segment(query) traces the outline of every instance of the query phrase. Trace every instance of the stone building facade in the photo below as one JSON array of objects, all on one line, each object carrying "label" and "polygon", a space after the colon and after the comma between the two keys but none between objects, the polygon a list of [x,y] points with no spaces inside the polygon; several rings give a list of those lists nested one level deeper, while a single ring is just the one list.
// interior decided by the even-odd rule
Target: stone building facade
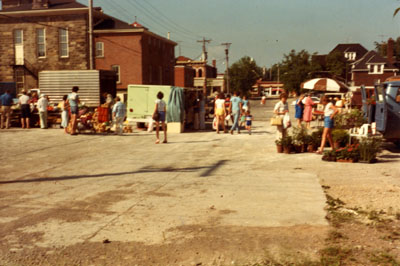
[{"label": "stone building facade", "polygon": [[88,45],[88,9],[84,6],[74,1],[57,1],[58,5],[52,6],[51,1],[41,0],[28,1],[20,0],[3,0],[2,9],[0,13],[0,81],[5,82],[16,82],[18,90],[36,88],[38,85],[38,73],[42,70],[84,70],[89,68]]}]

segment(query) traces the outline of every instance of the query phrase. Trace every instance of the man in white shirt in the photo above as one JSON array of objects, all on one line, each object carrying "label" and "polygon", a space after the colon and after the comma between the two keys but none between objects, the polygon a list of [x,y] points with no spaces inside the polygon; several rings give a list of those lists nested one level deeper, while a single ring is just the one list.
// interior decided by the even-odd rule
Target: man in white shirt
[{"label": "man in white shirt", "polygon": [[47,98],[45,94],[42,94],[40,98],[37,103],[38,111],[39,111],[40,123],[40,127],[43,129],[47,129],[47,112],[48,102]]}]

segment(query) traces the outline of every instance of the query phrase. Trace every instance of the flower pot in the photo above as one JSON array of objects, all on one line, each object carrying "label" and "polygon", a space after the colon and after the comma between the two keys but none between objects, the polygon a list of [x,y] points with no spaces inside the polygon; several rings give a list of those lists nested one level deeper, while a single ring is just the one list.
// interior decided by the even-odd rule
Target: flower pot
[{"label": "flower pot", "polygon": [[312,144],[308,144],[307,149],[308,152],[315,152],[316,149],[314,145]]},{"label": "flower pot", "polygon": [[294,149],[296,153],[301,153],[302,151],[302,145],[296,145],[295,144]]},{"label": "flower pot", "polygon": [[283,146],[283,152],[286,154],[290,154],[291,152],[291,148],[289,146],[285,146],[284,148]]},{"label": "flower pot", "polygon": [[279,153],[283,153],[283,146],[281,145],[276,144],[278,145],[276,145],[277,149],[278,154]]},{"label": "flower pot", "polygon": [[354,160],[352,159],[338,159],[335,161],[339,162],[350,163],[354,163]]},{"label": "flower pot", "polygon": [[340,142],[338,141],[336,141],[333,143],[334,147],[333,148],[337,149],[341,148]]}]

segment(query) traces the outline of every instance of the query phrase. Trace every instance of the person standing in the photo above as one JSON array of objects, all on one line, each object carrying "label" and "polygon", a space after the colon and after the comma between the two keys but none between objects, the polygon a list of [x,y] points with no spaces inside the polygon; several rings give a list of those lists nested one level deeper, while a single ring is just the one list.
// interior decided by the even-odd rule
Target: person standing
[{"label": "person standing", "polygon": [[27,92],[26,90],[22,90],[22,94],[19,98],[19,101],[18,101],[21,107],[21,122],[22,128],[26,128],[29,129],[30,127],[30,98],[27,94]]},{"label": "person standing", "polygon": [[37,103],[37,105],[39,113],[40,123],[40,127],[43,129],[47,129],[47,112],[48,102],[47,98],[45,94],[41,94],[40,98]]},{"label": "person standing", "polygon": [[252,118],[252,116],[249,110],[247,112],[246,110],[246,115],[245,120],[246,118],[246,128],[248,131],[249,135],[251,135]]},{"label": "person standing", "polygon": [[247,96],[244,95],[242,101],[242,109],[244,110],[244,114],[245,113],[250,110],[250,103],[247,97]]},{"label": "person standing", "polygon": [[[282,122],[284,117],[289,111],[289,110],[287,102],[287,97],[288,97],[286,93],[282,93],[281,95],[280,93],[280,101],[277,103],[276,104],[274,108],[274,113],[282,118]],[[277,139],[281,139],[285,137],[286,137],[287,131],[287,126],[283,123],[282,125],[278,125],[277,128]]]},{"label": "person standing", "polygon": [[333,141],[331,132],[334,127],[334,117],[338,112],[338,110],[329,99],[327,96],[323,96],[321,100],[321,103],[325,106],[324,109],[324,128],[322,136],[321,145],[320,147],[316,153],[318,154],[322,154],[326,143],[327,138],[329,142],[331,147],[333,147]]},{"label": "person standing", "polygon": [[120,101],[120,97],[117,96],[115,99],[115,103],[113,106],[112,113],[113,119],[115,123],[116,127],[115,134],[122,135],[123,129],[123,124],[125,117],[126,113],[126,109],[125,104],[124,104]]},{"label": "person standing", "polygon": [[163,99],[164,95],[160,90],[157,95],[157,99],[155,102],[155,108],[154,113],[156,114],[157,118],[155,122],[156,122],[156,138],[157,138],[155,143],[158,144],[160,143],[159,136],[159,126],[160,122],[162,123],[162,127],[164,134],[164,139],[163,143],[167,143],[167,130],[165,122],[166,114],[166,104],[164,100]]},{"label": "person standing", "polygon": [[72,123],[71,135],[76,135],[77,120],[78,112],[79,112],[78,107],[79,102],[80,102],[78,93],[79,89],[79,87],[78,86],[74,86],[72,89],[72,93],[69,94],[67,100],[67,104],[69,105],[71,114],[71,125]]},{"label": "person standing", "polygon": [[11,107],[13,103],[13,99],[11,95],[9,90],[6,90],[4,94],[0,97],[1,111],[1,129],[5,128],[8,129],[10,128],[10,123]]},{"label": "person standing", "polygon": [[199,96],[199,122],[200,130],[205,130],[205,99],[203,93],[201,92]]},{"label": "person standing", "polygon": [[304,106],[303,102],[302,102],[304,98],[304,94],[300,94],[299,98],[296,100],[295,105],[295,118],[297,119],[297,123],[298,127],[301,127],[301,124],[303,116]]},{"label": "person standing", "polygon": [[230,101],[229,110],[230,113],[233,118],[233,124],[230,130],[230,133],[233,134],[233,131],[237,129],[237,133],[240,134],[239,121],[240,114],[242,107],[242,101],[240,97],[238,92],[234,92],[233,96]]},{"label": "person standing", "polygon": [[304,100],[303,99],[304,106],[303,121],[306,122],[307,129],[311,129],[311,124],[310,126],[312,119],[312,109],[314,104],[315,104],[312,100],[310,94],[307,94]]},{"label": "person standing", "polygon": [[224,93],[220,93],[218,97],[215,101],[214,106],[214,114],[216,118],[216,131],[218,135],[219,133],[220,124],[222,124],[224,132],[225,132],[225,119],[226,113],[225,104]]},{"label": "person standing", "polygon": [[69,115],[69,107],[67,102],[68,96],[69,95],[64,95],[63,98],[63,102],[62,100],[61,107],[62,111],[61,118],[62,119],[61,126],[62,127],[64,128],[65,133],[68,133],[68,129]]}]

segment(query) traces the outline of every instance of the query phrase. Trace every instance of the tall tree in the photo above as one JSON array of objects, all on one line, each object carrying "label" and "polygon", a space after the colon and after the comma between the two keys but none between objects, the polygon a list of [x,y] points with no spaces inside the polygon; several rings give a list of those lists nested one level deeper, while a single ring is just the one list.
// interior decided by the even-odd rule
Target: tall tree
[{"label": "tall tree", "polygon": [[245,56],[230,66],[229,70],[230,78],[230,87],[232,91],[238,91],[246,95],[251,91],[252,87],[256,82],[262,75],[262,69],[256,64],[255,60],[247,56]]},{"label": "tall tree", "polygon": [[344,54],[336,50],[336,52],[328,54],[326,64],[327,62],[327,70],[331,72],[331,74],[341,77],[345,76],[345,74],[347,66],[346,64],[347,62],[346,58],[342,55]]},{"label": "tall tree", "polygon": [[284,84],[285,90],[292,92],[299,92],[301,83],[308,79],[309,73],[313,71],[313,66],[311,63],[311,55],[307,51],[303,50],[297,53],[294,49],[289,54],[285,54],[283,60],[280,65],[280,79]]}]

